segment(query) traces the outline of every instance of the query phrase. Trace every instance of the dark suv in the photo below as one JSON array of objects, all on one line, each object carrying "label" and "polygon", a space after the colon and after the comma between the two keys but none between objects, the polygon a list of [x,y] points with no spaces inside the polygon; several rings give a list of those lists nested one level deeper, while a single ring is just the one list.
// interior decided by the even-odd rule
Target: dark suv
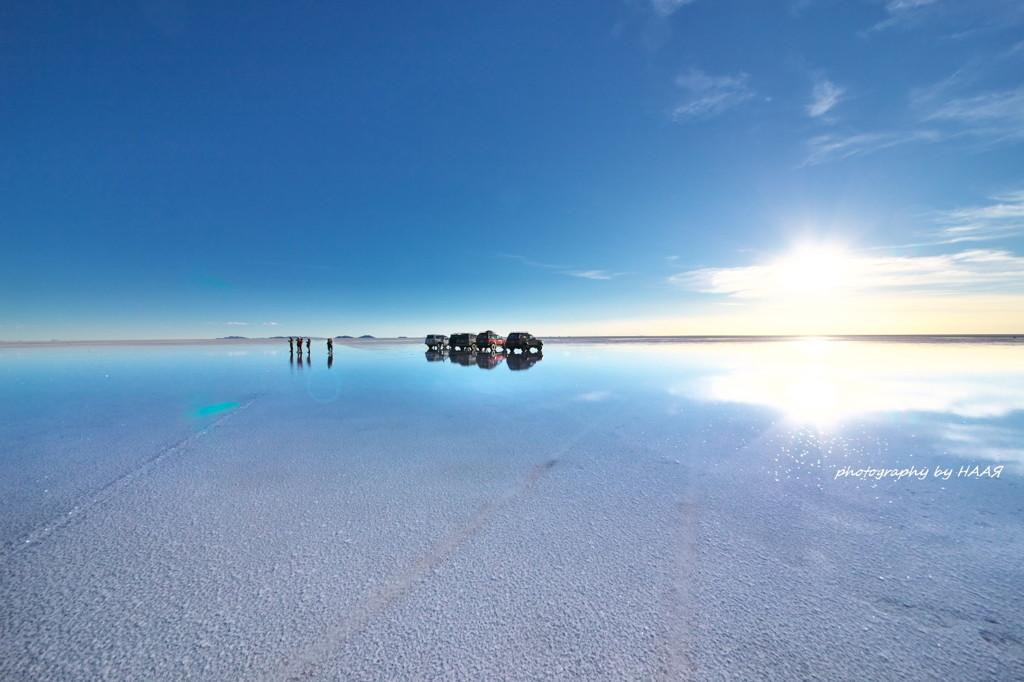
[{"label": "dark suv", "polygon": [[448,336],[437,334],[428,334],[426,337],[424,342],[429,350],[444,350],[448,345]]},{"label": "dark suv", "polygon": [[466,351],[475,350],[475,335],[468,333],[456,333],[451,335],[449,342],[449,346],[452,350],[459,351]]},{"label": "dark suv", "polygon": [[504,346],[507,351],[511,353],[517,349],[524,353],[530,352],[535,349],[538,353],[542,352],[543,345],[543,341],[526,332],[513,332],[509,334]]},{"label": "dark suv", "polygon": [[495,352],[500,348],[504,347],[505,341],[502,336],[491,330],[487,330],[477,335],[475,341],[476,350]]}]

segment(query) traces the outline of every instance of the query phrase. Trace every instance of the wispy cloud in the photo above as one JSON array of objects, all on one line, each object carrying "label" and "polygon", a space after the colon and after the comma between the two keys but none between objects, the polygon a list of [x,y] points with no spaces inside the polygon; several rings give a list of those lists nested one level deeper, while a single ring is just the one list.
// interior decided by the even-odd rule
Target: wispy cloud
[{"label": "wispy cloud", "polygon": [[948,244],[973,241],[982,241],[1024,235],[1024,189],[991,197],[993,202],[987,205],[966,207],[933,214],[932,218],[941,227],[935,236],[940,244]]},{"label": "wispy cloud", "polygon": [[596,280],[609,280],[627,273],[621,272],[615,272],[594,269],[588,270],[582,270],[572,269],[566,266],[560,265],[555,265],[533,260],[522,256],[509,254],[502,254],[504,257],[516,260],[527,266],[558,271],[558,274],[587,279]]},{"label": "wispy cloud", "polygon": [[[870,292],[895,291],[924,295],[959,293],[1019,293],[1024,291],[1024,259],[1004,250],[976,249],[951,254],[911,257],[848,257],[831,265],[827,274],[829,288],[842,292],[861,294]],[[792,293],[793,263],[786,259],[771,264],[721,268],[705,268],[679,273],[669,278],[670,282],[685,289],[705,293],[722,294],[741,299],[759,299],[783,297]]]},{"label": "wispy cloud", "polygon": [[557,270],[564,269],[568,266],[550,264],[534,260],[520,255],[512,254],[500,254],[504,257],[518,261],[527,266],[548,269],[555,269]]},{"label": "wispy cloud", "polygon": [[619,272],[611,272],[603,270],[589,270],[585,271],[565,271],[562,273],[570,276],[595,280],[608,280],[626,274]]},{"label": "wispy cloud", "polygon": [[926,116],[926,120],[943,120],[958,123],[970,134],[993,138],[997,141],[1009,139],[1024,139],[1024,86],[1013,89],[984,92],[976,95],[951,99],[943,103]]},{"label": "wispy cloud", "polygon": [[860,133],[846,135],[836,134],[828,134],[814,137],[807,141],[808,152],[801,166],[808,166],[869,154],[888,148],[904,144],[923,141],[934,141],[940,136],[933,130],[912,130],[905,132],[882,132]]},{"label": "wispy cloud", "polygon": [[885,7],[887,18],[873,26],[868,32],[879,31],[899,25],[922,20],[929,7],[936,4],[939,0],[885,0]]},{"label": "wispy cloud", "polygon": [[241,326],[245,326],[249,323],[245,322],[231,321],[225,323],[228,325]]},{"label": "wispy cloud", "polygon": [[[909,90],[904,105],[896,109],[893,121],[903,121],[886,127],[856,128],[856,121],[851,121],[849,130],[844,134],[819,135],[806,140],[807,154],[801,165],[808,166],[871,154],[908,143],[917,142],[962,146],[968,149],[985,150],[1004,144],[1018,144],[1024,140],[1024,83],[1013,74],[1024,73],[1024,41],[989,52],[978,52],[951,73],[931,84]],[[892,22],[913,16],[923,21],[927,17],[941,18],[948,25],[962,19],[967,25],[987,27],[1017,25],[1024,21],[1024,3],[1001,0],[979,0],[975,2],[939,3],[934,0],[895,0],[884,4]],[[813,117],[827,117],[847,96],[846,90],[818,74],[806,112]]]},{"label": "wispy cloud", "polygon": [[865,37],[871,33],[893,28],[923,26],[940,22],[955,31],[950,37],[956,38],[972,31],[990,29],[994,27],[1003,28],[1017,24],[1024,20],[1024,7],[1017,0],[941,0],[882,0],[887,17],[862,33]]},{"label": "wispy cloud", "polygon": [[900,144],[904,141],[903,136],[893,133],[858,133],[849,135],[833,134],[819,135],[807,141],[808,153],[802,165],[815,165],[826,162],[870,153],[882,149]]},{"label": "wispy cloud", "polygon": [[695,1],[696,0],[650,0],[651,7],[657,16],[664,18],[674,14],[680,8]]},{"label": "wispy cloud", "polygon": [[886,9],[889,14],[896,15],[915,11],[923,7],[934,4],[938,1],[936,0],[886,0]]},{"label": "wispy cloud", "polygon": [[263,322],[265,323],[261,323],[265,326],[276,326],[279,324],[276,322]]},{"label": "wispy cloud", "polygon": [[687,93],[686,99],[673,110],[672,116],[675,121],[682,123],[712,118],[752,98],[755,94],[748,85],[749,75],[743,72],[733,75],[713,76],[699,69],[693,68],[676,78],[676,84]]},{"label": "wispy cloud", "polygon": [[[930,101],[926,107],[924,102],[935,97],[934,92],[913,97],[917,109],[927,109],[921,116],[919,123],[902,131],[890,131],[819,135],[807,140],[807,154],[801,165],[808,166],[870,154],[889,148],[909,143],[924,142],[928,143],[949,142],[955,140],[973,140],[983,147],[1024,140],[1024,88],[986,92],[970,96],[949,98],[941,101]],[[807,113],[814,115],[810,106]]]},{"label": "wispy cloud", "polygon": [[[933,84],[911,90],[909,99],[911,110],[926,124],[944,128],[949,136],[974,138],[985,143],[1016,142],[1024,139],[1024,86],[1018,76],[1016,84],[1008,86],[1003,74],[1024,74],[1024,42],[1013,46],[991,55],[976,56],[946,77]],[[1020,19],[1024,20],[1024,4],[1018,3]]]},{"label": "wispy cloud", "polygon": [[819,77],[814,84],[812,90],[811,101],[807,107],[807,112],[809,116],[816,118],[823,116],[835,107],[842,100],[847,88],[838,86],[827,78]]}]

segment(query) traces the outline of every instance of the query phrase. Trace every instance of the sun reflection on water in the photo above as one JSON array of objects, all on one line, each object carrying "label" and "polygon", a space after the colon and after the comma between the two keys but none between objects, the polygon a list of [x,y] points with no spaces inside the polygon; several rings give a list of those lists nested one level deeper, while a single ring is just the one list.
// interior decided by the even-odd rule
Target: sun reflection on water
[{"label": "sun reflection on water", "polygon": [[959,344],[869,343],[820,338],[760,346],[755,354],[721,353],[708,375],[693,382],[693,397],[706,400],[759,404],[777,409],[796,422],[829,424],[858,415],[917,412],[951,414],[971,419],[1004,417],[1012,412],[1024,410],[1024,370],[1024,353],[1020,347],[979,346],[974,348]]}]

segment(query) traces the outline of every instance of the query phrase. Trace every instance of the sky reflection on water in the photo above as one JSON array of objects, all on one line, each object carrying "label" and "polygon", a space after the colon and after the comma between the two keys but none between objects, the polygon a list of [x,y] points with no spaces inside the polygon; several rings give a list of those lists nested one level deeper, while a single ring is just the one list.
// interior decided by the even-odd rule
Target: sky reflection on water
[{"label": "sky reflection on water", "polygon": [[[764,409],[781,427],[836,432],[863,421],[913,424],[917,433],[937,439],[945,454],[1024,465],[1022,414],[1024,410],[1024,345],[998,340],[992,343],[921,339],[894,342],[832,338],[815,338],[756,342],[632,342],[611,344],[549,343],[544,361],[519,385],[510,381],[502,384],[501,391],[545,390],[545,401],[554,402],[571,387],[572,401],[591,404],[630,399],[664,404],[664,392],[674,399],[709,405],[745,405]],[[466,377],[445,372],[443,376],[457,383]]]},{"label": "sky reflection on water", "polygon": [[[321,346],[298,362],[279,341],[199,346],[0,349],[0,408],[0,432],[6,437],[0,467],[15,474],[6,478],[8,488],[44,476],[67,475],[105,478],[121,459],[131,462],[145,458],[144,448],[181,438],[250,400],[271,400],[326,409],[386,412],[476,418],[499,412],[539,415],[554,410],[589,418],[626,412],[643,421],[698,411],[710,429],[727,434],[753,419],[760,433],[842,435],[868,453],[874,447],[851,433],[866,422],[914,440],[916,452],[1024,465],[1024,345],[1017,343],[952,343],[936,340],[897,343],[836,339],[801,339],[781,341],[576,343],[550,340],[542,359],[520,365],[484,354],[471,357],[431,356],[416,341],[338,344],[331,367]],[[104,456],[84,454],[97,442],[109,450]]]}]

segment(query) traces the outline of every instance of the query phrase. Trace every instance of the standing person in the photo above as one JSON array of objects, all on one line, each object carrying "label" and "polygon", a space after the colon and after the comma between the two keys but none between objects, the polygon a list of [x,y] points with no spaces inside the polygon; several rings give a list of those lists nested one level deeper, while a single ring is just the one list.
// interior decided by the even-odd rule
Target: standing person
[{"label": "standing person", "polygon": [[289,349],[290,353],[294,353],[294,341],[293,337],[289,337]]},{"label": "standing person", "polygon": [[328,356],[333,355],[333,341],[330,337],[327,340],[327,346]]},{"label": "standing person", "polygon": [[308,354],[310,353],[311,342],[311,339],[307,337],[306,342],[307,355]]}]

